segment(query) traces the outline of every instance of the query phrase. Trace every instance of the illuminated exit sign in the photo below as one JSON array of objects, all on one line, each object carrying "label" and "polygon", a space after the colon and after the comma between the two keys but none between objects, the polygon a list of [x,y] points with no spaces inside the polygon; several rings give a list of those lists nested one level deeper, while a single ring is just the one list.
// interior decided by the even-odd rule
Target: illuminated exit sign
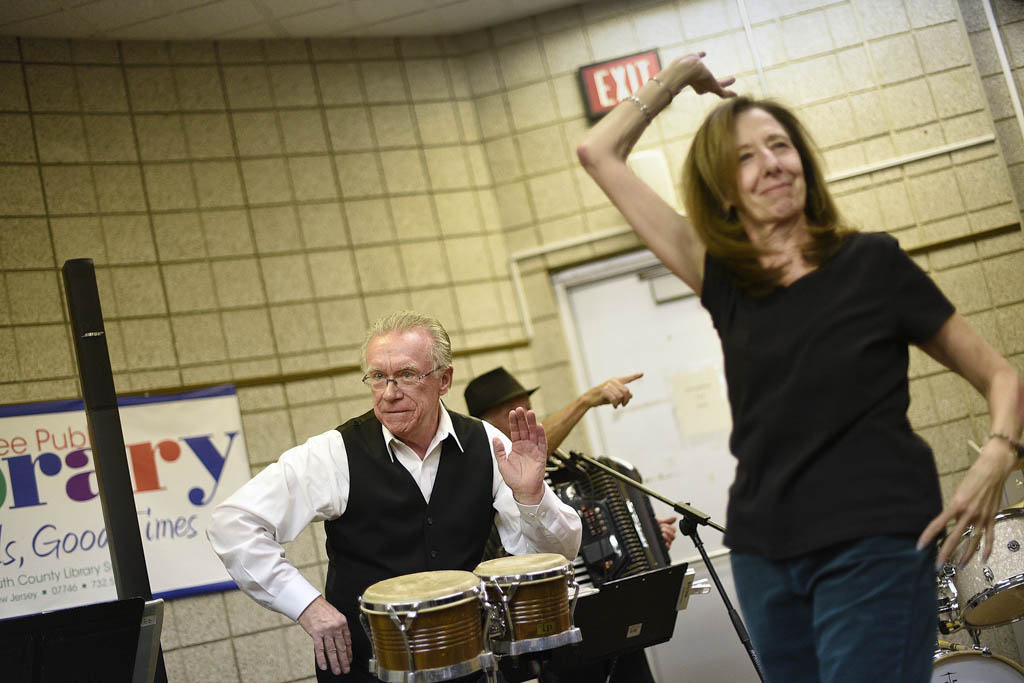
[{"label": "illuminated exit sign", "polygon": [[584,66],[579,69],[578,74],[586,105],[588,118],[592,120],[599,118],[609,111],[621,100],[633,94],[652,76],[660,72],[660,60],[656,51],[652,50],[631,55],[604,62]]}]

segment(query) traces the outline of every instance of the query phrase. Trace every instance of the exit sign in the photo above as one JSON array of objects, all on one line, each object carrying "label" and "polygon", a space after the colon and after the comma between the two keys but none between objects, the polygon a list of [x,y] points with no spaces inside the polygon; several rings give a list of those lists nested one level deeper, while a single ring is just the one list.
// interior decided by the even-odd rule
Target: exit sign
[{"label": "exit sign", "polygon": [[591,120],[598,119],[609,111],[621,101],[633,94],[651,77],[660,71],[660,60],[656,49],[581,67],[578,72],[588,116]]}]

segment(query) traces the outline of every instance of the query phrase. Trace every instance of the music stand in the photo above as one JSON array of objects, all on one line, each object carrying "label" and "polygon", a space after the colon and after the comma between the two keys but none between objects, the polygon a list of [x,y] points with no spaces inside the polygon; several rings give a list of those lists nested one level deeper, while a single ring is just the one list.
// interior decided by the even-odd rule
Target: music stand
[{"label": "music stand", "polygon": [[687,574],[687,563],[682,563],[607,582],[594,592],[580,596],[575,610],[574,624],[581,629],[582,639],[580,643],[553,651],[549,663],[555,670],[574,667],[578,665],[645,648],[671,640],[677,620],[677,612],[688,595],[687,591],[693,580],[694,573]]},{"label": "music stand", "polygon": [[134,683],[151,683],[156,672],[163,607],[163,600],[144,601],[141,597],[125,599],[24,616],[0,621],[0,658],[4,663],[4,680],[16,683],[108,683],[112,681],[130,681]]},{"label": "music stand", "polygon": [[672,638],[677,619],[677,612],[685,607],[694,575],[685,562],[606,582],[600,587],[581,594],[576,605],[572,623],[581,630],[582,642],[527,656],[499,658],[499,668],[507,681],[518,683],[535,678],[540,668],[555,673],[570,672],[584,665],[666,642]]}]

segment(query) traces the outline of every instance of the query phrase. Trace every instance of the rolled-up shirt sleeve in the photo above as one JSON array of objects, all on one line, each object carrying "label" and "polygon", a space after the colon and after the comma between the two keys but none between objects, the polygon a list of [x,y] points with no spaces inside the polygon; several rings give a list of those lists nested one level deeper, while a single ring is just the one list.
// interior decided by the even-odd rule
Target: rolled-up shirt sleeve
[{"label": "rolled-up shirt sleeve", "polygon": [[214,509],[207,534],[213,548],[223,562],[229,574],[243,591],[259,603],[296,620],[302,611],[322,592],[309,583],[286,558],[283,544],[294,540],[310,523],[338,518],[344,511],[349,491],[349,468],[343,440],[335,429],[310,438],[307,442],[286,451],[277,462],[270,465]]},{"label": "rolled-up shirt sleeve", "polygon": [[[542,500],[536,505],[522,505],[515,500],[511,490],[502,479],[492,447],[494,507],[496,511],[496,525],[504,547],[510,554],[543,553],[559,553],[571,561],[578,553],[582,536],[582,524],[578,513],[571,507],[562,502],[545,482]],[[502,440],[508,453],[511,448],[511,442],[505,435],[488,423],[484,422],[489,444],[495,436]]]}]

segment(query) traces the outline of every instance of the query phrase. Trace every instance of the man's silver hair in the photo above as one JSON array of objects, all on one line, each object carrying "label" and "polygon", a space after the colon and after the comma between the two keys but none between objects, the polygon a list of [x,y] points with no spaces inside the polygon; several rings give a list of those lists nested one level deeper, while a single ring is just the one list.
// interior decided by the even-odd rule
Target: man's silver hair
[{"label": "man's silver hair", "polygon": [[366,356],[366,349],[373,338],[395,332],[401,333],[418,329],[424,329],[432,339],[432,359],[435,368],[443,368],[451,365],[452,361],[451,342],[448,334],[438,319],[432,316],[413,311],[396,311],[378,319],[371,324],[368,330],[361,349],[361,367],[364,373],[367,369]]}]

